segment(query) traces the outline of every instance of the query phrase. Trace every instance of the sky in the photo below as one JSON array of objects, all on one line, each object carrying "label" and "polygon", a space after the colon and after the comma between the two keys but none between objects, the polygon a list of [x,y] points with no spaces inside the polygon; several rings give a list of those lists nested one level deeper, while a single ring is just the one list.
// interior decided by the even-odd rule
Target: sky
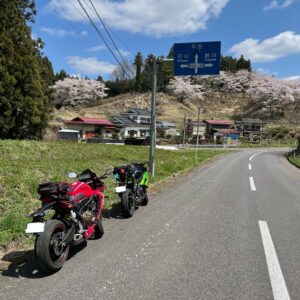
[{"label": "sky", "polygon": [[[241,54],[247,59],[251,60],[253,70],[283,79],[300,80],[300,0],[148,0],[79,0],[98,29],[98,33],[88,21],[84,11],[77,0],[36,0],[37,14],[35,18],[35,23],[31,25],[33,38],[40,37],[45,42],[44,53],[51,60],[55,73],[63,69],[69,74],[84,77],[95,78],[100,75],[107,80],[111,78],[111,74],[118,64],[116,59],[132,62],[137,53],[141,52],[144,58],[151,54],[158,56],[167,56],[174,43],[221,41],[221,54],[239,58]],[[108,48],[115,49],[93,8],[93,4],[115,43],[118,49],[111,54]],[[101,36],[105,37],[105,43]],[[119,53],[123,54],[121,59]]]}]

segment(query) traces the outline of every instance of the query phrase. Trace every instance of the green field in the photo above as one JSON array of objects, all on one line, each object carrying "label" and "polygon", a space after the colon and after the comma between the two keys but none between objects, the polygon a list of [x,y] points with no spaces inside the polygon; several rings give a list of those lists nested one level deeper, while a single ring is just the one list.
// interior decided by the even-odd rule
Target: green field
[{"label": "green field", "polygon": [[[14,241],[21,241],[24,237],[25,224],[30,220],[25,216],[41,205],[38,199],[37,188],[40,183],[54,181],[64,181],[68,180],[67,173],[73,171],[79,173],[88,167],[98,175],[102,173],[108,168],[122,163],[138,161],[147,161],[149,149],[144,147],[136,146],[122,146],[65,142],[12,141],[2,140],[0,143],[0,246],[5,246]],[[173,175],[189,169],[221,153],[220,151],[202,150],[198,152],[198,162],[195,161],[195,155],[193,151],[176,151],[156,150],[156,171],[155,178],[151,180],[150,187],[156,182],[160,182]],[[104,181],[107,183],[105,206],[105,209],[109,209],[114,202],[118,201],[117,195],[114,192],[114,181],[112,176]]]}]

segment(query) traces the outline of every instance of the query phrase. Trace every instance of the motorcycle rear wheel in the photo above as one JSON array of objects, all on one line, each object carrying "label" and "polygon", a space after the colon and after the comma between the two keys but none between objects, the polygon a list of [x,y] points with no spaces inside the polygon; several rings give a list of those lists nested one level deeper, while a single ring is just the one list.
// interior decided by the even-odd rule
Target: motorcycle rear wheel
[{"label": "motorcycle rear wheel", "polygon": [[58,245],[65,235],[66,231],[66,227],[64,223],[58,220],[53,219],[45,222],[44,232],[39,234],[36,239],[35,244],[35,255],[38,266],[40,270],[45,274],[51,274],[59,271],[62,267],[68,256],[69,252],[69,245],[65,247]]},{"label": "motorcycle rear wheel", "polygon": [[136,204],[135,201],[134,195],[132,191],[128,189],[123,193],[121,195],[121,203],[124,217],[129,218],[133,216],[135,209]]}]

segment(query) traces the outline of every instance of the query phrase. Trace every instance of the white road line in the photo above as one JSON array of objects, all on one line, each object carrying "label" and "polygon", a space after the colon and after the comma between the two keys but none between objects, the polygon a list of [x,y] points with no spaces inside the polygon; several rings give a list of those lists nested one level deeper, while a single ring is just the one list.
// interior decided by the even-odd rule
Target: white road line
[{"label": "white road line", "polygon": [[252,191],[256,191],[256,187],[255,186],[253,177],[249,177],[250,185],[250,187]]},{"label": "white road line", "polygon": [[274,300],[290,300],[290,298],[280,266],[275,249],[267,223],[267,222],[263,221],[259,221],[259,225],[263,244],[269,273],[272,288],[273,292]]},{"label": "white road line", "polygon": [[259,151],[261,152],[254,153],[254,154],[250,156],[249,161],[250,161],[256,156],[262,153],[264,153],[264,151]]},{"label": "white road line", "polygon": [[253,165],[249,164],[248,165],[249,170],[252,170],[252,166]]}]

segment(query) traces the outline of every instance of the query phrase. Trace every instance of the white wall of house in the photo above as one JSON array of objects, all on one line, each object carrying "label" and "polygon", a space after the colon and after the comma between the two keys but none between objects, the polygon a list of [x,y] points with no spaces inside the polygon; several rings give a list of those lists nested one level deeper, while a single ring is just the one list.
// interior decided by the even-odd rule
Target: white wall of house
[{"label": "white wall of house", "polygon": [[[205,137],[206,130],[206,126],[199,126],[199,134],[201,137]],[[193,136],[197,136],[197,126],[194,126],[193,129]]]},{"label": "white wall of house", "polygon": [[134,132],[133,137],[139,137],[150,136],[150,129],[149,127],[135,126],[126,126],[126,127],[121,129],[120,131],[120,135],[124,137],[128,137],[131,136],[130,133],[132,131]]},{"label": "white wall of house", "polygon": [[139,115],[137,116],[130,116],[130,118],[140,124],[140,123],[149,124],[151,123],[151,118],[148,116]]},{"label": "white wall of house", "polygon": [[176,128],[170,128],[166,130],[165,133],[167,135],[174,136],[178,135],[177,134]]}]

